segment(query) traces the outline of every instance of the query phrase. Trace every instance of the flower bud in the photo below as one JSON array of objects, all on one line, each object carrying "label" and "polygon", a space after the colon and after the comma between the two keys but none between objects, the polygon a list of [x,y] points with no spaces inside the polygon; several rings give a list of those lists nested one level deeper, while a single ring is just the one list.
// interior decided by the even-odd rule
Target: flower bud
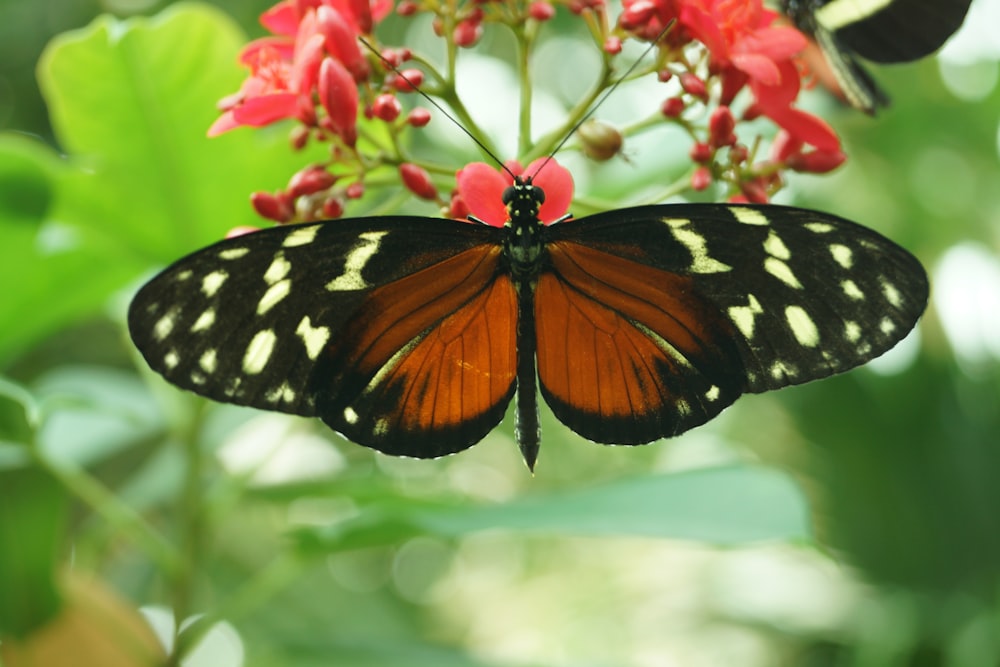
[{"label": "flower bud", "polygon": [[666,99],[661,106],[661,113],[668,118],[678,118],[686,108],[684,101],[679,96]]},{"label": "flower bud", "polygon": [[657,77],[659,82],[664,83],[670,81],[673,77],[673,73],[668,69],[664,67],[657,72]]},{"label": "flower bud", "polygon": [[414,127],[418,128],[426,126],[431,121],[431,113],[426,109],[419,107],[412,110],[407,117],[407,123]]},{"label": "flower bud", "polygon": [[710,144],[715,147],[729,146],[735,144],[737,139],[734,133],[735,125],[735,120],[729,107],[725,106],[720,106],[713,111],[710,117],[709,122]]},{"label": "flower bud", "polygon": [[597,161],[605,161],[610,159],[621,151],[623,143],[623,138],[621,133],[609,124],[592,119],[581,125],[577,132],[584,154]]},{"label": "flower bud", "polygon": [[395,8],[396,13],[401,16],[411,16],[419,10],[418,4],[412,0],[402,0]]},{"label": "flower bud", "polygon": [[382,94],[375,99],[372,105],[372,112],[374,116],[386,122],[391,122],[397,119],[402,111],[402,107],[399,101],[394,95],[388,94]]},{"label": "flower bud", "polygon": [[604,43],[603,48],[604,52],[610,55],[616,55],[620,53],[622,49],[622,42],[620,38],[615,36],[609,36]]},{"label": "flower bud", "polygon": [[411,68],[402,71],[390,80],[389,85],[400,92],[407,93],[412,92],[419,88],[423,83],[424,79],[424,74],[420,69]]},{"label": "flower bud", "polygon": [[750,203],[760,204],[764,204],[768,203],[768,197],[767,190],[761,179],[755,179],[740,183],[740,189]]},{"label": "flower bud", "polygon": [[294,174],[286,191],[288,197],[295,199],[304,195],[310,195],[329,188],[335,183],[336,177],[325,169],[317,166],[310,166]]},{"label": "flower bud", "polygon": [[702,166],[697,168],[693,173],[691,179],[691,187],[697,191],[703,191],[712,183],[712,175],[710,170],[706,167]]},{"label": "flower bud", "polygon": [[358,90],[353,78],[341,62],[327,56],[323,61],[320,69],[318,87],[319,100],[326,111],[331,130],[340,136],[347,145],[353,147],[357,137]]},{"label": "flower bud", "polygon": [[344,206],[338,197],[329,197],[323,201],[321,208],[321,212],[324,218],[329,219],[335,219],[341,217],[344,212]]},{"label": "flower bud", "polygon": [[265,192],[256,192],[251,195],[251,203],[257,214],[264,218],[280,222],[287,222],[293,219],[294,215],[294,210],[290,202],[287,197],[279,196]]},{"label": "flower bud", "polygon": [[399,171],[404,186],[420,198],[431,200],[436,199],[437,195],[437,191],[427,171],[420,167],[411,163],[400,164]]},{"label": "flower bud", "polygon": [[345,196],[349,199],[358,199],[363,196],[365,188],[363,182],[359,181],[355,181],[348,185],[345,191]]},{"label": "flower bud", "polygon": [[748,148],[742,144],[736,144],[730,147],[729,156],[730,162],[735,165],[737,165],[747,161],[749,154]]},{"label": "flower bud", "polygon": [[702,100],[707,99],[707,89],[703,80],[691,72],[685,72],[680,75],[679,79],[682,87],[689,94]]},{"label": "flower bud", "polygon": [[555,13],[555,9],[551,3],[541,0],[537,0],[529,5],[529,15],[534,19],[538,21],[547,21],[554,17]]},{"label": "flower bud", "polygon": [[711,146],[703,142],[697,142],[692,147],[689,154],[692,161],[701,164],[709,163],[713,157],[713,150]]},{"label": "flower bud", "polygon": [[467,20],[463,20],[456,25],[453,34],[454,41],[457,46],[467,48],[475,45],[481,37],[483,32],[481,21]]},{"label": "flower bud", "polygon": [[625,30],[630,31],[643,26],[647,23],[656,11],[657,7],[654,3],[648,0],[639,0],[638,2],[634,2],[623,11],[619,18],[619,26]]}]

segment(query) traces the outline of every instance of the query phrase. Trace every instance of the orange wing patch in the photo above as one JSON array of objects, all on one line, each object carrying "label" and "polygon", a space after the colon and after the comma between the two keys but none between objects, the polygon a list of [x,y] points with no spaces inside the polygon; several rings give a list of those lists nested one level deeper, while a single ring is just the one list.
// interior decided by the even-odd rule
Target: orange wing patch
[{"label": "orange wing patch", "polygon": [[475,443],[500,421],[513,393],[516,370],[516,346],[517,300],[510,278],[499,270],[500,246],[483,244],[373,291],[355,320],[330,351],[330,368],[338,370],[330,386],[344,387],[335,400],[337,418],[329,423],[353,440],[388,453],[427,457],[459,451]]},{"label": "orange wing patch", "polygon": [[564,240],[548,246],[552,270],[541,275],[535,293],[538,371],[543,394],[558,418],[583,436],[603,442],[634,444],[672,435],[707,421],[740,394],[738,383],[742,367],[728,320],[721,320],[718,311],[697,296],[690,279]]}]

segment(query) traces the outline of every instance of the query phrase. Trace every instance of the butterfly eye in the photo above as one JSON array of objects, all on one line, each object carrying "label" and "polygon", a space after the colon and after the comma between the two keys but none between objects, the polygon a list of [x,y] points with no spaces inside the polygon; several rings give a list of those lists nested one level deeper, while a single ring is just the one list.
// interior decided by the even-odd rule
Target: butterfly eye
[{"label": "butterfly eye", "polygon": [[530,197],[539,204],[545,203],[545,196],[544,192],[541,188],[536,186],[531,185],[527,187],[531,189],[532,196]]},{"label": "butterfly eye", "polygon": [[505,188],[502,194],[502,201],[504,205],[509,205],[516,197],[517,187],[513,185]]}]

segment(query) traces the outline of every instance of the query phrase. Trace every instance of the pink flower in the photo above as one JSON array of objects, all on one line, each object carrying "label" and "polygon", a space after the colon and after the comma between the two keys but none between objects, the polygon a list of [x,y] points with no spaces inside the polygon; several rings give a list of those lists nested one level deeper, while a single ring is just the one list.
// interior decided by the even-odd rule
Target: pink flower
[{"label": "pink flower", "polygon": [[498,170],[484,163],[470,163],[456,173],[457,188],[452,203],[452,210],[467,210],[469,214],[493,226],[502,227],[509,219],[502,197],[504,190],[515,183],[512,175],[519,176],[526,175],[525,179],[543,190],[546,198],[539,210],[539,219],[546,223],[558,220],[566,213],[572,200],[573,186],[572,176],[568,170],[558,164],[555,159],[539,158],[523,169],[519,163],[511,161],[505,165],[511,172]]},{"label": "pink flower", "polygon": [[254,41],[241,52],[240,61],[252,71],[238,93],[223,100],[220,105],[224,113],[210,128],[208,136],[214,136],[243,125],[257,127],[288,118],[296,119],[310,128],[318,125],[315,102],[317,98],[327,113],[321,124],[341,138],[347,146],[354,146],[358,99],[356,83],[363,81],[370,75],[368,63],[358,43],[358,36],[371,31],[374,22],[384,17],[392,7],[384,0],[371,5],[368,0],[283,0],[261,15],[261,23],[274,34]]}]

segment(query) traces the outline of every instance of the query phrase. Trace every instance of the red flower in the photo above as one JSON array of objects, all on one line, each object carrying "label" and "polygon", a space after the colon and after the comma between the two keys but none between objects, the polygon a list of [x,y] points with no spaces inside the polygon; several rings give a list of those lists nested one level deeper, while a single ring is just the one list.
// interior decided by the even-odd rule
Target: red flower
[{"label": "red flower", "polygon": [[307,94],[293,88],[291,81],[293,77],[293,66],[275,49],[266,46],[254,50],[250,77],[244,81],[239,92],[221,101],[220,106],[224,112],[209,129],[208,136],[215,136],[242,125],[260,127],[282,119],[299,117],[302,110],[313,105]]},{"label": "red flower", "polygon": [[546,223],[559,219],[566,213],[572,200],[573,182],[570,172],[558,164],[555,159],[538,158],[524,169],[516,162],[509,162],[506,166],[511,172],[497,170],[484,163],[472,163],[459,170],[456,175],[458,205],[453,198],[452,210],[461,210],[462,205],[473,216],[493,226],[502,227],[509,219],[502,199],[503,191],[514,183],[511,173],[516,176],[528,175],[524,178],[543,190],[546,198],[539,211],[539,219]]},{"label": "red flower", "polygon": [[[364,80],[370,74],[368,65],[356,37],[371,30],[373,23],[388,14],[390,3],[380,0],[373,6],[366,0],[283,0],[262,15],[260,22],[275,35],[253,41],[243,51],[239,60],[252,71],[239,92],[219,103],[224,113],[210,128],[209,135],[214,136],[242,125],[258,127],[286,118],[294,118],[311,128],[317,124],[314,98],[317,94],[328,115],[324,125],[335,132],[350,146],[354,143],[358,97],[355,82]],[[345,80],[343,72],[349,73],[349,80]]]}]

